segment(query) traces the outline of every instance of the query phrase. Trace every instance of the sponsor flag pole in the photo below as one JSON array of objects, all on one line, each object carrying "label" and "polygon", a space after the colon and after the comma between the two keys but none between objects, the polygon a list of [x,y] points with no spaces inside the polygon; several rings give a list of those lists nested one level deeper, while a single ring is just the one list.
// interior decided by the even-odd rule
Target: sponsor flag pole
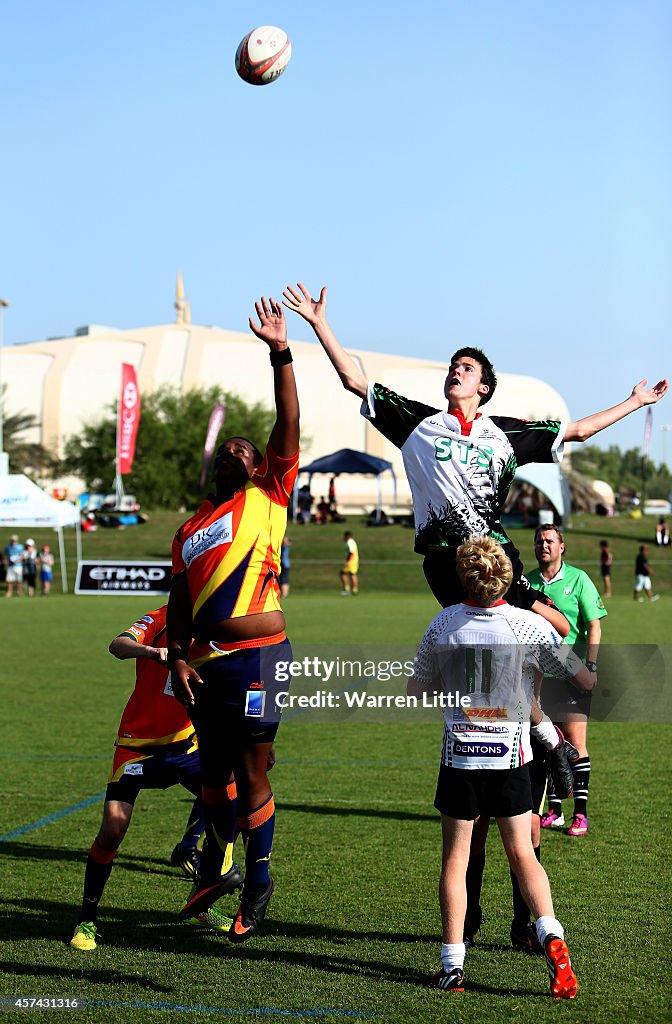
[{"label": "sponsor flag pole", "polygon": [[204,487],[210,462],[215,449],[216,441],[225,419],[226,411],[224,404],[216,404],[212,409],[206,434],[200,480],[200,489]]},{"label": "sponsor flag pole", "polygon": [[124,496],[123,475],[131,472],[134,459],[136,442],[139,424],[141,407],[140,399],[135,368],[132,364],[122,363],[121,368],[121,385],[118,403],[117,427],[116,466],[115,486],[117,499],[117,507],[121,507],[121,502]]},{"label": "sponsor flag pole", "polygon": [[646,502],[648,475],[649,454],[652,430],[653,412],[652,407],[648,406],[646,414],[643,445],[642,448],[642,494],[641,498],[642,514],[644,514],[644,507]]}]

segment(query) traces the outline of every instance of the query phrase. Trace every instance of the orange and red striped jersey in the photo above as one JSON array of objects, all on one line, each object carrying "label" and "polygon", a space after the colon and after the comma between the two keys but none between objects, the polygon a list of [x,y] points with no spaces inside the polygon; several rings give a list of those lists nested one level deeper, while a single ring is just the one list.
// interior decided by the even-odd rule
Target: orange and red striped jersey
[{"label": "orange and red striped jersey", "polygon": [[193,633],[198,638],[208,638],[211,626],[226,620],[280,609],[280,593],[278,581],[281,542],[286,528],[288,502],[297,476],[299,452],[289,458],[279,457],[269,444],[257,472],[233,497],[217,505],[211,498],[204,501],[197,513],[178,530],[173,541],[172,556],[173,575],[186,571],[193,612]]},{"label": "orange and red striped jersey", "polygon": [[[136,681],[134,689],[123,712],[115,745],[134,748],[164,745],[184,740],[195,731],[185,709],[174,696],[170,683],[170,674],[167,664],[139,657],[136,661]],[[166,606],[145,615],[119,635],[130,637],[145,646],[166,647]]]}]

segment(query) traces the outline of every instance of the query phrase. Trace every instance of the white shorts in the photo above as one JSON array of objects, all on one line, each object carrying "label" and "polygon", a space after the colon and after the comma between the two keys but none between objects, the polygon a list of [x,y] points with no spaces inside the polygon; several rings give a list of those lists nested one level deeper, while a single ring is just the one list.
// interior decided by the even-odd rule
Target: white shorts
[{"label": "white shorts", "polygon": [[652,586],[650,576],[646,575],[637,575],[635,581],[635,586],[634,588],[637,593],[643,590],[650,591]]},{"label": "white shorts", "polygon": [[9,583],[18,583],[22,582],[23,576],[23,566],[9,566],[6,571],[6,581]]}]

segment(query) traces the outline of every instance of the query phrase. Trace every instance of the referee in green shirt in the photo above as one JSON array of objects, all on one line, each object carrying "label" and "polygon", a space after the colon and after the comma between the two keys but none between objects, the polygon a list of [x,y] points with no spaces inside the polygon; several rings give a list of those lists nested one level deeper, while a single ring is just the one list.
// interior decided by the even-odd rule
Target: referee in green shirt
[{"label": "referee in green shirt", "polygon": [[[570,632],[565,642],[578,647],[581,654],[585,649],[586,665],[591,672],[596,672],[601,633],[601,620],[607,613],[595,584],[585,572],[563,561],[565,546],[562,531],[556,525],[540,525],[535,532],[535,554],[539,567],[526,574],[531,586],[548,596],[565,616],[570,624]],[[584,695],[565,681],[546,677],[542,691],[542,703],[562,730],[569,742],[577,748],[580,758],[572,764],[574,783],[574,812],[568,835],[576,837],[588,832],[587,803],[590,774],[590,760],[586,746],[587,726],[590,707],[590,695]],[[565,824],[561,801],[548,789],[548,811],[541,819],[541,827],[561,827]]]}]

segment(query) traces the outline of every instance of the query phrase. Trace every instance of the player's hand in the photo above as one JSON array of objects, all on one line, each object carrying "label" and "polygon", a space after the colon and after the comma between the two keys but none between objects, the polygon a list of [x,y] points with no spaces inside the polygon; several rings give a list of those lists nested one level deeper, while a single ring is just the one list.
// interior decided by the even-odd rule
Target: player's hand
[{"label": "player's hand", "polygon": [[268,344],[270,349],[275,351],[287,347],[286,323],[282,306],[272,298],[267,299],[263,297],[254,304],[260,323],[259,327],[253,319],[249,317],[249,326],[253,333],[261,340]]},{"label": "player's hand", "polygon": [[194,692],[203,682],[195,669],[190,666],[183,660],[176,660],[171,673],[171,683],[174,695],[182,705],[188,708],[193,707],[195,703]]},{"label": "player's hand", "polygon": [[632,389],[632,395],[638,399],[640,406],[647,406],[655,403],[662,399],[669,389],[669,384],[667,379],[660,380],[657,384],[646,390],[647,380],[643,379]]},{"label": "player's hand", "polygon": [[167,648],[158,648],[149,646],[144,648],[147,657],[154,661],[165,663],[167,660],[168,653]]},{"label": "player's hand", "polygon": [[283,305],[297,313],[309,323],[313,324],[322,319],[326,319],[326,285],[321,288],[319,300],[313,300],[307,289],[300,282],[296,284],[301,294],[289,285],[283,293]]}]

